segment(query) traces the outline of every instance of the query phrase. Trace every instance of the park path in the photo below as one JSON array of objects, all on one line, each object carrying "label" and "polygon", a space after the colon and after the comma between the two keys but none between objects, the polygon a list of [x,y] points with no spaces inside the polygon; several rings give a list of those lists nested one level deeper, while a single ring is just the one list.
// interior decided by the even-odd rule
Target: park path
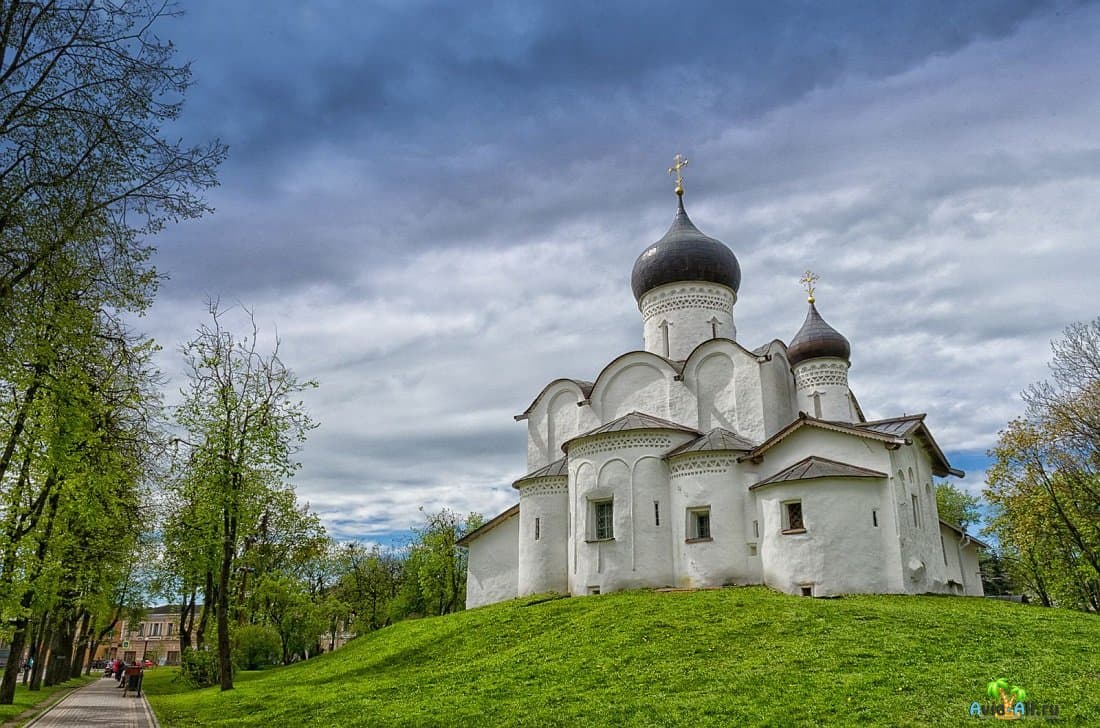
[{"label": "park path", "polygon": [[128,691],[125,698],[114,679],[103,678],[72,692],[34,720],[26,724],[25,728],[91,728],[99,727],[114,728],[158,728],[158,724],[144,696],[137,697]]}]

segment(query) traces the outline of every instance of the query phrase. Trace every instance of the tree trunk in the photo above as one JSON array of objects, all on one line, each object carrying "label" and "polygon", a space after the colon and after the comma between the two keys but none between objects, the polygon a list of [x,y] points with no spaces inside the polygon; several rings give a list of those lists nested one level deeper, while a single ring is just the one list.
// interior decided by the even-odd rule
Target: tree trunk
[{"label": "tree trunk", "polygon": [[76,678],[80,676],[87,657],[88,671],[90,672],[91,657],[88,656],[88,650],[90,638],[88,631],[90,627],[91,613],[86,610],[82,610],[83,615],[80,620],[80,626],[78,631],[79,637],[75,644],[75,649],[73,658],[71,663],[70,678]]},{"label": "tree trunk", "polygon": [[0,705],[13,705],[15,688],[19,677],[20,659],[24,649],[26,640],[26,619],[16,623],[21,624],[13,635],[10,644],[10,657],[4,669],[3,677],[0,683]]},{"label": "tree trunk", "polygon": [[229,584],[234,552],[235,535],[234,530],[234,520],[226,510],[223,514],[223,537],[222,560],[219,576],[218,591],[219,597],[216,609],[218,665],[219,669],[219,683],[222,691],[233,690],[232,666],[228,606]]},{"label": "tree trunk", "polygon": [[52,636],[52,631],[46,624],[47,620],[44,617],[43,623],[36,632],[35,643],[32,649],[36,657],[34,666],[31,673],[30,682],[28,689],[32,691],[37,691],[41,689],[43,676],[45,671],[44,666],[51,656],[46,648],[48,642],[48,638]]}]

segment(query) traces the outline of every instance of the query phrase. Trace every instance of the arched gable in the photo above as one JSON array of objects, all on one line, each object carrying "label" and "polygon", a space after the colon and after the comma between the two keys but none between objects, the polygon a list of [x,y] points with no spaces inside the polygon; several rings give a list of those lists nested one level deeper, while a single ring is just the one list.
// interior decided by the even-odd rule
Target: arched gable
[{"label": "arched gable", "polygon": [[607,422],[633,411],[638,411],[659,417],[670,417],[669,402],[671,384],[680,372],[670,361],[650,352],[636,351],[619,356],[601,371],[592,388],[590,400],[601,422]]},{"label": "arched gable", "polygon": [[515,417],[517,421],[526,419],[528,430],[528,469],[532,470],[548,464],[560,456],[559,447],[565,440],[590,426],[590,422],[581,423],[578,404],[586,401],[592,384],[578,380],[562,378],[553,381],[544,387],[525,412]]},{"label": "arched gable", "polygon": [[684,364],[683,377],[684,384],[695,400],[698,429],[705,431],[720,427],[761,441],[765,435],[763,396],[760,375],[760,357],[745,349],[735,341],[720,338],[708,340],[696,347]]}]

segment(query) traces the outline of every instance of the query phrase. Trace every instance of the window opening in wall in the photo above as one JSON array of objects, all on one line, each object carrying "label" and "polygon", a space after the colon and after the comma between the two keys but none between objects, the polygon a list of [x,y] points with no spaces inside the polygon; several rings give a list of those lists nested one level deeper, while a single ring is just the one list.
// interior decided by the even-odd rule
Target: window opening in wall
[{"label": "window opening in wall", "polygon": [[711,540],[710,515],[710,507],[701,507],[688,509],[688,536],[687,541]]},{"label": "window opening in wall", "polygon": [[948,565],[948,559],[947,559],[945,543],[942,533],[940,537],[941,545],[941,549],[943,556],[944,565]]},{"label": "window opening in wall", "polygon": [[590,595],[600,595],[600,586],[587,586],[587,593]]},{"label": "window opening in wall", "polygon": [[534,520],[534,540],[540,540],[540,518],[536,517]]},{"label": "window opening in wall", "polygon": [[660,516],[659,501],[653,501],[654,511],[654,516],[655,526],[660,526]]},{"label": "window opening in wall", "polygon": [[919,500],[917,494],[911,495],[912,511],[913,523],[914,527],[920,527],[919,514]]},{"label": "window opening in wall", "polygon": [[801,595],[805,597],[813,597],[813,590],[812,585],[810,586],[803,585],[801,588]]},{"label": "window opening in wall", "polygon": [[169,622],[167,625],[167,630],[166,634],[169,636],[173,635],[174,629],[174,623]]},{"label": "window opening in wall", "polygon": [[753,520],[753,532],[754,538],[759,538],[759,524],[758,520]]},{"label": "window opening in wall", "polygon": [[162,624],[160,623],[152,623],[151,626],[151,636],[160,636],[161,632]]},{"label": "window opening in wall", "polygon": [[749,546],[749,552],[750,556],[756,556],[757,554],[757,546],[754,544]]},{"label": "window opening in wall", "polygon": [[872,512],[872,517],[873,527],[878,527],[878,523],[877,510],[873,509]]},{"label": "window opening in wall", "polygon": [[613,502],[609,500],[593,502],[593,513],[595,525],[594,534],[595,539],[600,540],[611,539],[614,537],[613,526]]},{"label": "window opening in wall", "polygon": [[783,504],[783,533],[800,533],[805,531],[801,501],[794,501]]}]

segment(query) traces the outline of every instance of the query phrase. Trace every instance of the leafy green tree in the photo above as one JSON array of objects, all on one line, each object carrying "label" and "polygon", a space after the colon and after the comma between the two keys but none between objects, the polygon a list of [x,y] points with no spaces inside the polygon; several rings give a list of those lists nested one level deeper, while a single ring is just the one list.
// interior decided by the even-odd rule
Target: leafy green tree
[{"label": "leafy green tree", "polygon": [[222,324],[226,313],[213,301],[207,306],[211,318],[183,348],[189,371],[189,383],[177,413],[177,423],[188,434],[184,442],[190,450],[186,466],[193,470],[203,498],[215,504],[217,541],[217,568],[206,602],[214,601],[220,685],[223,690],[233,689],[230,629],[231,591],[236,562],[251,524],[258,523],[271,493],[286,487],[285,482],[299,466],[292,458],[314,424],[298,396],[317,383],[301,380],[280,361],[278,340],[270,354],[261,353],[256,319],[247,311],[251,332],[238,338]]},{"label": "leafy green tree", "polygon": [[1010,422],[992,452],[995,462],[989,473],[986,496],[997,510],[990,529],[1007,549],[1018,557],[1013,563],[1022,580],[1036,590],[1045,602],[1100,612],[1100,491],[1100,318],[1068,326],[1062,339],[1052,344],[1051,379],[1030,387],[1023,395],[1028,406],[1026,416]]},{"label": "leafy green tree", "polygon": [[435,513],[425,513],[425,525],[414,530],[415,538],[408,551],[403,588],[395,607],[399,615],[423,614],[442,615],[463,609],[465,604],[467,560],[465,550],[458,548],[457,543],[463,536],[480,526],[483,518],[474,512],[464,518],[447,507]]},{"label": "leafy green tree", "polygon": [[980,515],[978,499],[949,482],[941,482],[936,484],[935,494],[939,518],[956,525],[963,529],[977,521]]},{"label": "leafy green tree", "polygon": [[159,35],[163,19],[179,14],[169,3],[141,0],[119,3],[94,0],[51,0],[47,2],[4,0],[0,5],[0,202],[0,308],[56,254],[69,253],[113,267],[113,258],[149,254],[141,237],[159,230],[169,221],[199,216],[209,210],[199,195],[216,183],[215,171],[225,156],[226,148],[218,142],[190,147],[166,137],[163,129],[179,118],[191,79],[190,65],[173,62],[174,47]]},{"label": "leafy green tree", "polygon": [[280,660],[282,653],[282,646],[278,632],[270,626],[253,624],[244,626],[237,629],[235,637],[236,646],[234,654],[236,664],[245,669],[254,670],[277,664]]}]

